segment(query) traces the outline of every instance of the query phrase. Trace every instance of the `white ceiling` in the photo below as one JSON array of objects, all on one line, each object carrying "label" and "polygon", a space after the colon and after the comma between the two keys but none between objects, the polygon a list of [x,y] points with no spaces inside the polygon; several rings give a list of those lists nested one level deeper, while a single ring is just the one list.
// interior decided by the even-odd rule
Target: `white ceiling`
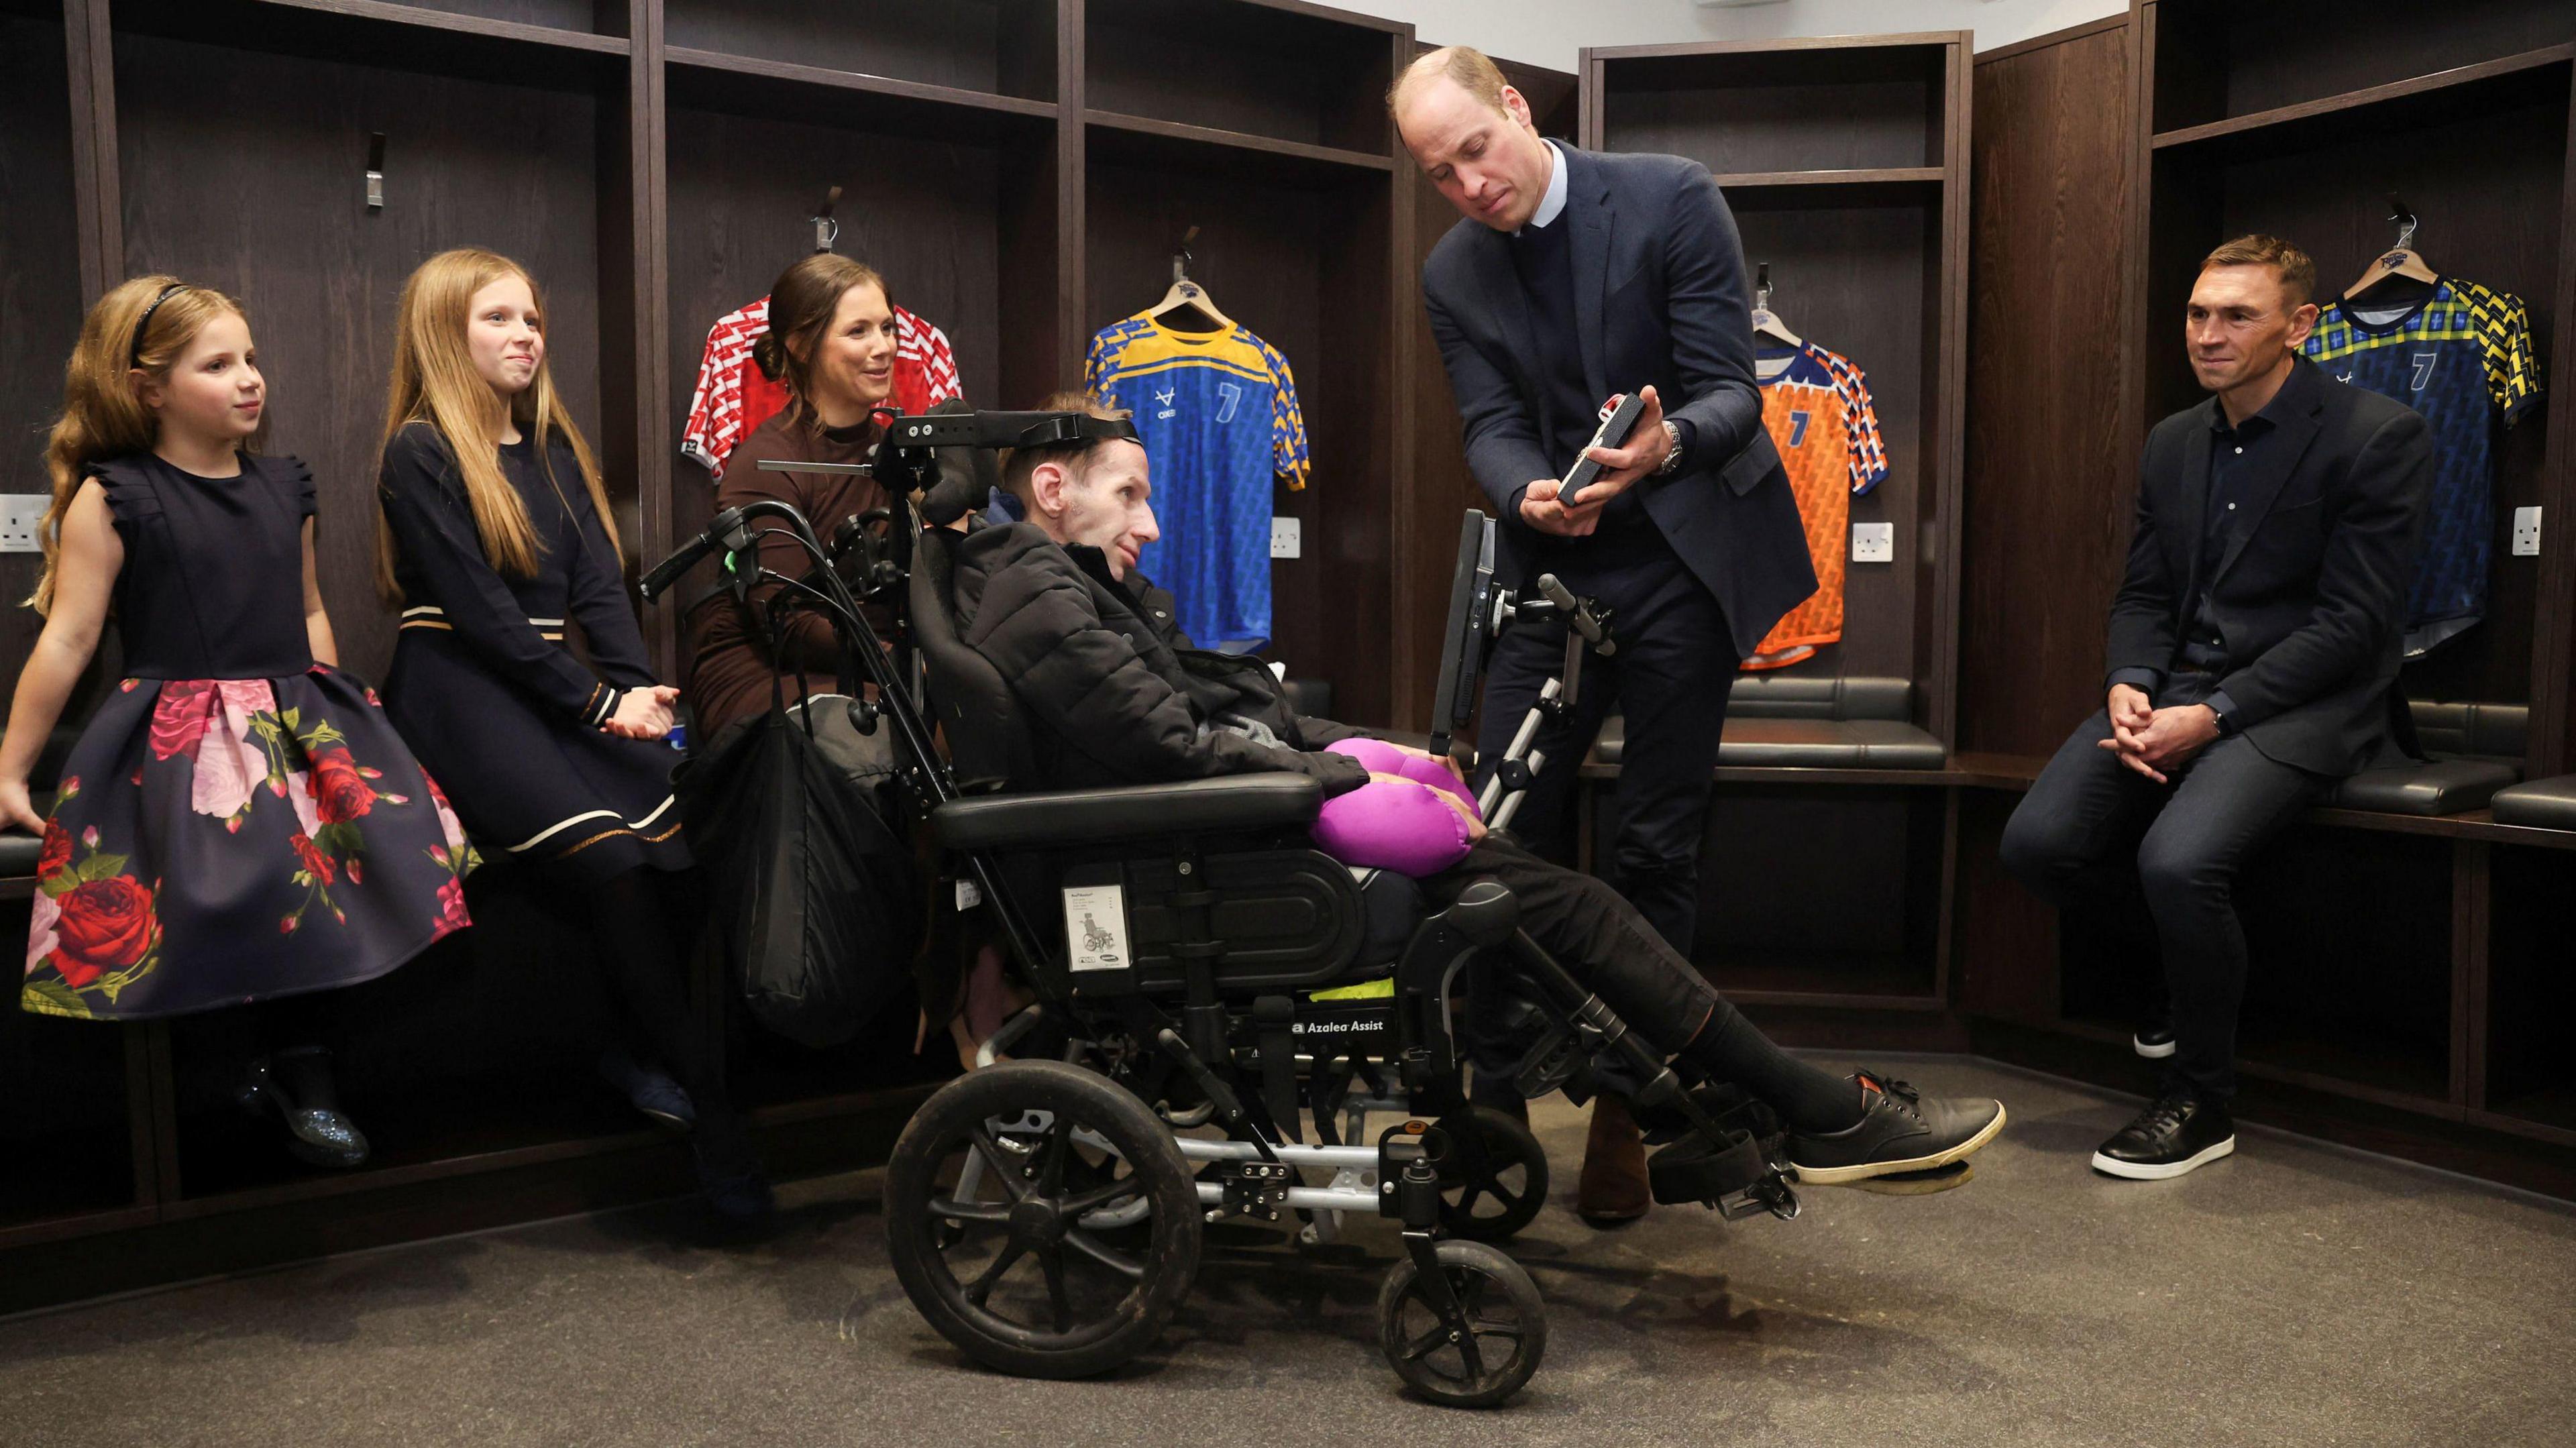
[{"label": "white ceiling", "polygon": [[1978,49],[1989,49],[2127,10],[2126,0],[1786,0],[1733,8],[1699,6],[1690,0],[1325,0],[1339,7],[1413,23],[1426,44],[1468,44],[1504,58],[1573,71],[1582,47],[1718,40],[1971,29]]}]

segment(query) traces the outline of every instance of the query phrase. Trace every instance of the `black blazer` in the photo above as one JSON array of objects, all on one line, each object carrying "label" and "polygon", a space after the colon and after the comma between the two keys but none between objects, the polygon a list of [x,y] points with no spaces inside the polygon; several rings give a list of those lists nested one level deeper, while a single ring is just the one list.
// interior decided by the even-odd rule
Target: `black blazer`
[{"label": "black blazer", "polygon": [[1463,420],[1467,463],[1502,519],[1506,577],[1522,579],[1539,535],[1519,519],[1517,496],[1533,480],[1562,477],[1576,459],[1551,457],[1547,389],[1532,367],[1541,350],[1580,349],[1588,389],[1596,398],[1655,385],[1670,417],[1691,422],[1696,436],[1681,471],[1637,483],[1646,510],[1684,562],[1724,606],[1738,657],[1751,654],[1774,623],[1817,589],[1794,494],[1762,422],[1741,246],[1730,212],[1705,166],[1674,156],[1591,153],[1567,146],[1568,201],[1556,224],[1571,227],[1578,336],[1541,338],[1503,233],[1464,218],[1440,241],[1422,268],[1424,301]]},{"label": "black blazer", "polygon": [[[2264,468],[2246,478],[2242,517],[2227,538],[2210,588],[2227,657],[2241,662],[2219,681],[2247,738],[2270,759],[2324,775],[2347,775],[2369,764],[2386,737],[2393,683],[2399,670],[2407,586],[2434,465],[2429,433],[2420,415],[2396,402],[2333,380],[2300,358],[2279,399],[2279,446],[2267,448]],[[2169,672],[2194,598],[2218,402],[2214,397],[2158,423],[2145,446],[2127,574],[2110,610],[2108,666]]]}]

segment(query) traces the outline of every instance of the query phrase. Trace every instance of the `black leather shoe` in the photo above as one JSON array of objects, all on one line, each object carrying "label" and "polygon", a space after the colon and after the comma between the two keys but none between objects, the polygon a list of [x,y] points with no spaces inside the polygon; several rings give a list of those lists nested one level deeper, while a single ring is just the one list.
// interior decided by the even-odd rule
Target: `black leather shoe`
[{"label": "black leather shoe", "polygon": [[731,1231],[763,1234],[774,1225],[775,1201],[744,1124],[727,1109],[711,1114],[702,1113],[689,1141],[702,1197],[722,1225]]},{"label": "black leather shoe", "polygon": [[695,1127],[696,1111],[686,1091],[665,1072],[641,1065],[623,1050],[611,1048],[603,1052],[596,1067],[600,1076],[626,1096],[632,1106],[656,1125],[675,1134],[686,1134]]},{"label": "black leather shoe", "polygon": [[317,1166],[348,1170],[365,1164],[371,1154],[368,1140],[331,1100],[297,1099],[288,1086],[288,1074],[279,1067],[292,1056],[299,1075],[327,1079],[327,1054],[317,1047],[305,1047],[253,1059],[234,1095],[244,1110],[255,1116],[275,1115],[288,1130],[287,1149],[298,1159]]},{"label": "black leather shoe", "polygon": [[2232,1153],[2236,1144],[2232,1120],[2225,1106],[2178,1091],[2162,1097],[2105,1142],[2092,1157],[2095,1171],[2127,1179],[2158,1180],[2178,1177]]},{"label": "black leather shoe", "polygon": [[2133,1049],[2138,1056],[2150,1059],[2164,1059],[2172,1056],[2176,1049],[2176,1039],[2168,1010],[2142,1022],[2133,1034]]},{"label": "black leather shoe", "polygon": [[1988,1098],[1922,1098],[1909,1084],[1867,1071],[1853,1077],[1863,1094],[1864,1110],[1860,1122],[1839,1132],[1824,1134],[1791,1133],[1787,1151],[1800,1183],[1847,1184],[1883,1176],[1924,1171],[1961,1161],[1997,1136],[2007,1116],[2001,1102]]}]

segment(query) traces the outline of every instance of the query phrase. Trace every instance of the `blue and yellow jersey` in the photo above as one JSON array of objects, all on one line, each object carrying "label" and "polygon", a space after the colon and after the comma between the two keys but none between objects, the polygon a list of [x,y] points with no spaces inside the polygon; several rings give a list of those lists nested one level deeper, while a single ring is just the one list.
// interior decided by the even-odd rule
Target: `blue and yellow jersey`
[{"label": "blue and yellow jersey", "polygon": [[1103,405],[1128,409],[1147,452],[1160,540],[1147,548],[1139,569],[1178,598],[1181,629],[1202,646],[1268,638],[1271,630],[1270,541],[1273,478],[1283,475],[1292,489],[1306,486],[1309,452],[1290,367],[1283,355],[1240,325],[1221,332],[1185,332],[1140,314],[1103,329],[1091,342],[1085,366],[1085,389]]},{"label": "blue and yellow jersey", "polygon": [[2445,277],[2422,304],[2394,317],[2378,318],[2340,299],[2326,307],[2303,352],[2337,380],[2389,397],[2423,415],[2433,438],[2436,470],[2408,600],[2405,652],[2415,657],[2475,624],[2484,613],[2494,552],[2496,468],[2494,435],[2536,401],[2542,391],[2525,305],[2519,297]]}]

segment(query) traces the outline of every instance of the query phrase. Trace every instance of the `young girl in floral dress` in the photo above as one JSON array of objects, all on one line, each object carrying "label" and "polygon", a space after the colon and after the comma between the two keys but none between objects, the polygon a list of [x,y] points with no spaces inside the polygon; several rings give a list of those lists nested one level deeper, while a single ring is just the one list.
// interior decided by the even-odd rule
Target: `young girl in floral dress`
[{"label": "young girl in floral dress", "polygon": [[[340,671],[313,563],[314,481],[300,461],[258,456],[268,402],[244,310],[232,298],[161,275],[121,284],[91,309],[67,370],[65,406],[47,448],[54,498],[42,528],[46,566],[31,603],[47,620],[20,678],[0,753],[0,820],[43,833],[22,1003],[28,1011],[90,1020],[150,1019],[326,990],[383,975],[467,920],[459,881],[475,860],[453,815],[362,682]],[[305,1045],[254,1062],[243,1104],[280,1114],[299,1157],[341,1167],[365,1160],[366,1141],[338,1112],[322,1051]],[[48,810],[30,797],[30,768],[114,613],[127,669],[73,748]]]}]

